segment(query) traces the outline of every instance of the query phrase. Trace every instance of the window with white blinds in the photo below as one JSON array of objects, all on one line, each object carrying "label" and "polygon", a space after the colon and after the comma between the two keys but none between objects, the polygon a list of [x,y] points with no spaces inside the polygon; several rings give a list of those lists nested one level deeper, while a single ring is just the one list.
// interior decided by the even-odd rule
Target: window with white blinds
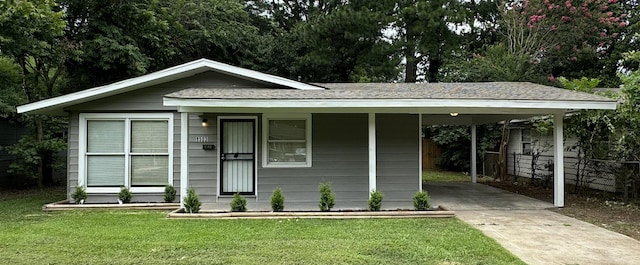
[{"label": "window with white blinds", "polygon": [[81,137],[81,142],[85,148],[80,151],[84,153],[79,166],[85,170],[82,179],[88,188],[130,187],[132,191],[136,188],[155,187],[163,187],[171,182],[171,159],[170,148],[172,140],[172,114],[81,114]]}]

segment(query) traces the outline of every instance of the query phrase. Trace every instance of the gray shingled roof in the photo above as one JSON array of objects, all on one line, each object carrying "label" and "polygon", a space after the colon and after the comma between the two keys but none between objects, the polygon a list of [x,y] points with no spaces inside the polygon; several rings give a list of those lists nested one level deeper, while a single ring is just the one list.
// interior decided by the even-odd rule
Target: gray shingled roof
[{"label": "gray shingled roof", "polygon": [[571,101],[615,101],[615,100],[593,94],[583,93],[547,86],[523,82],[487,82],[483,83],[422,83],[418,84],[408,83],[324,83],[314,84],[327,88],[326,90],[310,90],[255,88],[251,89],[193,88],[183,90],[166,95],[169,98],[196,99],[329,99],[458,99],[518,100]]}]

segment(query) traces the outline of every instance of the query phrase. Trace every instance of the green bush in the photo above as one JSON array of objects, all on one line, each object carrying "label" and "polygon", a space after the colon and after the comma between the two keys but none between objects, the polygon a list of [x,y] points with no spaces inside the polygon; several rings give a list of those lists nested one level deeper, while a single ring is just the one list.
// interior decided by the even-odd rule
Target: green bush
[{"label": "green bush", "polygon": [[176,192],[175,188],[171,185],[167,185],[165,186],[164,195],[164,202],[169,203],[173,202],[175,200],[176,196]]},{"label": "green bush", "polygon": [[376,190],[372,192],[371,192],[369,200],[368,199],[369,209],[371,211],[380,211],[381,209],[383,198],[384,197],[382,192]]},{"label": "green bush", "polygon": [[273,211],[276,212],[280,212],[284,210],[284,200],[285,200],[284,196],[283,196],[280,188],[276,188],[273,192],[272,196],[271,197],[271,206]]},{"label": "green bush", "polygon": [[233,198],[230,204],[232,213],[233,212],[245,212],[247,211],[246,204],[247,206],[247,202],[246,200],[240,193],[236,193]]},{"label": "green bush", "polygon": [[198,195],[193,188],[189,188],[187,191],[187,195],[185,199],[184,198],[184,203],[185,211],[191,213],[198,213],[200,209],[201,203],[199,199]]},{"label": "green bush", "polygon": [[323,183],[320,183],[319,188],[320,196],[320,200],[319,207],[321,211],[330,211],[333,207],[335,204],[335,195],[331,190],[331,184],[327,182]]},{"label": "green bush", "polygon": [[428,210],[430,207],[428,200],[429,202],[429,197],[426,191],[419,191],[414,195],[413,199],[413,203],[415,210],[424,211],[424,210]]},{"label": "green bush", "polygon": [[71,195],[72,198],[76,204],[80,204],[81,203],[85,200],[87,199],[87,195],[86,190],[83,186],[77,185],[75,188],[75,190]]},{"label": "green bush", "polygon": [[118,197],[122,203],[127,203],[131,202],[132,196],[132,194],[129,188],[123,187],[121,187],[121,191],[119,192]]}]

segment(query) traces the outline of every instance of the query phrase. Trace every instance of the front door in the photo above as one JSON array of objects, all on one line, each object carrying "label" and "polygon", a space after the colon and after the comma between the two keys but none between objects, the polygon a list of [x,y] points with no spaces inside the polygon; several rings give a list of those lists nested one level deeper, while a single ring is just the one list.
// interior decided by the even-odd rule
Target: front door
[{"label": "front door", "polygon": [[221,141],[220,154],[220,190],[222,195],[226,195],[238,193],[248,195],[253,195],[255,190],[255,138],[255,119],[220,119],[220,137]]}]

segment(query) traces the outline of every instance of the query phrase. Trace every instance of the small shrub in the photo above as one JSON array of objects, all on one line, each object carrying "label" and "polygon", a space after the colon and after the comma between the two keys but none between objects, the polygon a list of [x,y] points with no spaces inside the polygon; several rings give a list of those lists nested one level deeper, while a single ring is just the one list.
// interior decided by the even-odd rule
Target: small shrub
[{"label": "small shrub", "polygon": [[71,195],[72,198],[76,204],[80,204],[83,200],[86,200],[87,196],[86,190],[83,186],[77,185],[75,188],[75,190]]},{"label": "small shrub", "polygon": [[230,204],[232,213],[233,212],[243,212],[247,211],[246,204],[247,206],[247,202],[245,198],[238,193],[236,193],[233,198]]},{"label": "small shrub", "polygon": [[191,213],[198,213],[200,209],[201,203],[199,199],[198,195],[193,188],[189,188],[187,191],[187,195],[184,200],[184,203],[185,211]]},{"label": "small shrub", "polygon": [[331,190],[331,184],[327,182],[323,183],[320,183],[319,188],[320,196],[320,200],[319,207],[321,211],[330,211],[333,207],[335,204],[335,195]]},{"label": "small shrub", "polygon": [[131,202],[132,196],[132,194],[129,188],[123,187],[121,187],[121,191],[119,192],[118,197],[122,203],[127,203]]},{"label": "small shrub", "polygon": [[429,197],[426,191],[419,191],[414,195],[413,199],[413,203],[415,210],[424,211],[424,210],[428,210],[430,207],[428,200],[429,202]]},{"label": "small shrub", "polygon": [[369,200],[368,199],[369,209],[371,211],[380,211],[381,209],[382,202],[383,198],[383,193],[377,190],[372,192],[371,193]]},{"label": "small shrub", "polygon": [[176,196],[176,192],[175,188],[171,185],[167,185],[165,186],[164,195],[164,202],[169,203],[173,202],[175,200]]},{"label": "small shrub", "polygon": [[273,192],[272,196],[271,197],[271,206],[273,211],[276,212],[280,212],[284,210],[284,200],[285,200],[284,196],[283,196],[280,188],[276,188]]}]

